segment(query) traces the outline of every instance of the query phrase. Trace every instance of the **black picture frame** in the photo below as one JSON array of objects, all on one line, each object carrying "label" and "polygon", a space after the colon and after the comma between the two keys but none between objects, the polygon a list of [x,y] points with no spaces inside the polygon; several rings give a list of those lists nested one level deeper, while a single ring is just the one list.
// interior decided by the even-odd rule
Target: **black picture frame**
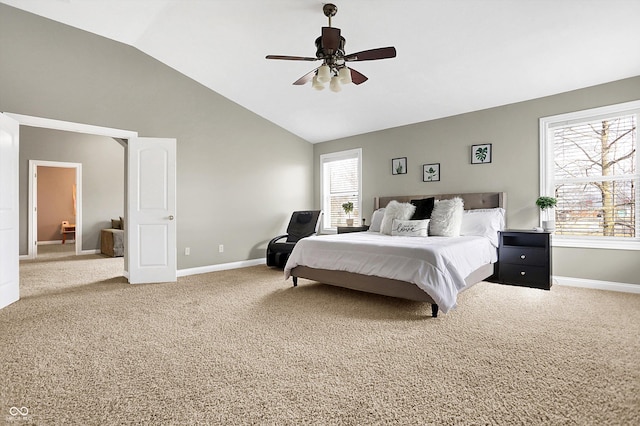
[{"label": "black picture frame", "polygon": [[440,163],[433,163],[429,164],[423,164],[423,182],[435,182],[440,181]]},{"label": "black picture frame", "polygon": [[407,157],[398,157],[400,158],[396,158],[392,159],[392,175],[396,175],[405,174],[407,173]]},{"label": "black picture frame", "polygon": [[488,164],[492,162],[492,143],[487,143],[485,144],[477,144],[471,146],[471,164]]}]

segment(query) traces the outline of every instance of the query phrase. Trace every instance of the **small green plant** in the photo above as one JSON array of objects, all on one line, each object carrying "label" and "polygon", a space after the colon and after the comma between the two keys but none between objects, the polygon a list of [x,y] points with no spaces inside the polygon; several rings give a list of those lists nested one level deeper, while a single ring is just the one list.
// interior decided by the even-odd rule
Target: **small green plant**
[{"label": "small green plant", "polygon": [[555,207],[557,204],[557,199],[553,197],[540,196],[536,201],[536,205],[543,211],[547,210],[546,209]]},{"label": "small green plant", "polygon": [[557,199],[553,197],[540,196],[536,201],[536,205],[541,209],[543,221],[551,221],[552,219],[547,209],[551,209],[557,205]]},{"label": "small green plant", "polygon": [[354,208],[354,206],[352,202],[347,202],[342,204],[342,207],[345,212],[350,219],[350,215]]},{"label": "small green plant", "polygon": [[477,159],[482,162],[483,162],[486,160],[488,152],[488,147],[484,146],[486,147],[480,147],[476,149],[475,154],[476,159]]}]

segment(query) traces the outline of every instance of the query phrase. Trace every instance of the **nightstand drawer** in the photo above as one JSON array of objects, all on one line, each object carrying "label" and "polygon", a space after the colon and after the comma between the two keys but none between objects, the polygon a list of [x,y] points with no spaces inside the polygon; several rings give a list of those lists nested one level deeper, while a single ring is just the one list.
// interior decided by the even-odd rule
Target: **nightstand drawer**
[{"label": "nightstand drawer", "polygon": [[550,284],[550,277],[548,269],[543,266],[517,265],[500,263],[500,282],[515,284],[548,288]]},{"label": "nightstand drawer", "polygon": [[500,262],[504,263],[520,265],[534,265],[545,266],[548,262],[548,256],[544,248],[528,247],[515,247],[503,246],[500,251]]}]

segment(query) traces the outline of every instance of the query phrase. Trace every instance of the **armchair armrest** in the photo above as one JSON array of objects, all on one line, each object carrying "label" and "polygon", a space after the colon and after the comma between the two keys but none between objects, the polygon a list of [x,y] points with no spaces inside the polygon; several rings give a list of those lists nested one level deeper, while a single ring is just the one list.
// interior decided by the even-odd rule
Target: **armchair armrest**
[{"label": "armchair armrest", "polygon": [[270,245],[274,243],[283,238],[289,237],[288,236],[288,234],[284,234],[273,238],[274,239],[271,239],[268,245]]}]

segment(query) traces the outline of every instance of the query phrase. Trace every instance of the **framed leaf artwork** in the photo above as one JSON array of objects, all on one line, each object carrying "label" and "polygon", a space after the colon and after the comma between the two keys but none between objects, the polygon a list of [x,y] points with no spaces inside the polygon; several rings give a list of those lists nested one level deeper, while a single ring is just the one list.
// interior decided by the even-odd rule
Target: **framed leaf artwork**
[{"label": "framed leaf artwork", "polygon": [[407,172],[407,159],[406,157],[402,157],[400,158],[396,158],[392,159],[392,175],[406,174]]},{"label": "framed leaf artwork", "polygon": [[423,164],[423,182],[431,182],[440,181],[440,163],[435,163],[431,164]]},{"label": "framed leaf artwork", "polygon": [[471,164],[484,164],[492,162],[492,144],[480,144],[478,145],[472,145],[471,150]]}]

